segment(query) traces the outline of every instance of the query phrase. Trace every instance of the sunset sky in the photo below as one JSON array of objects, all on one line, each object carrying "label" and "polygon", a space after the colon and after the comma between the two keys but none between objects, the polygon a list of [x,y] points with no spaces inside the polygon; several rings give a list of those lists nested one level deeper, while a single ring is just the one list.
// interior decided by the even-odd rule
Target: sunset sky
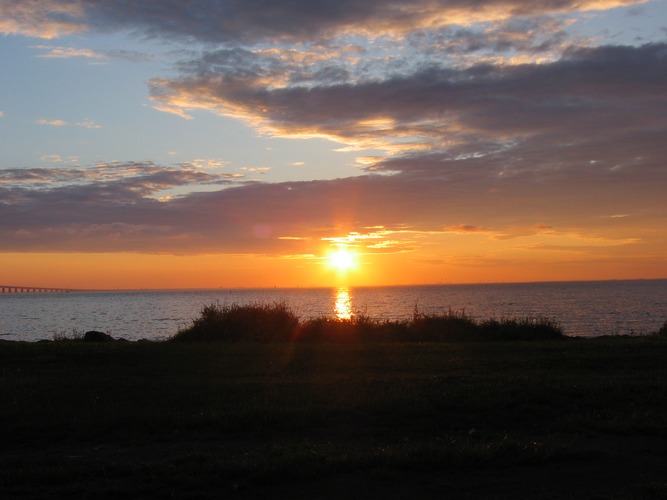
[{"label": "sunset sky", "polygon": [[605,0],[282,0],[0,0],[0,284],[81,288],[171,288],[371,285],[649,278],[667,278],[667,1]]}]

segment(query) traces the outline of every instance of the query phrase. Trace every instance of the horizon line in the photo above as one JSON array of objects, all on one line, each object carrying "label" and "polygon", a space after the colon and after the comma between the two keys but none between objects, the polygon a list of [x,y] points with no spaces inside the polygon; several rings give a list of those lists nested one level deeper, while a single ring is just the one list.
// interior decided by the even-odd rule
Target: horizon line
[{"label": "horizon line", "polygon": [[[658,278],[614,278],[608,279],[552,280],[515,281],[479,282],[452,282],[418,283],[372,285],[352,285],[338,284],[326,285],[258,286],[233,286],[199,287],[139,288],[77,288],[46,286],[34,286],[0,285],[1,288],[9,288],[29,290],[48,290],[52,293],[63,292],[102,292],[179,291],[250,290],[280,290],[301,289],[374,288],[448,286],[504,285],[556,284],[579,283],[599,283],[645,281],[666,281],[667,277]],[[7,292],[3,294],[28,293],[34,292]]]}]

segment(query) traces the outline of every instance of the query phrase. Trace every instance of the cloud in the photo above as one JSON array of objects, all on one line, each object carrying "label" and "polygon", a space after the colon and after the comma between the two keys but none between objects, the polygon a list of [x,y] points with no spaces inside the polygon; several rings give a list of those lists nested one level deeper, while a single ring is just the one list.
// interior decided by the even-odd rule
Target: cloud
[{"label": "cloud", "polygon": [[61,127],[59,126],[64,126],[67,124],[65,121],[58,119],[51,119],[42,118],[38,119],[37,123],[41,125],[54,126]]},{"label": "cloud", "polygon": [[89,119],[83,119],[85,120],[76,123],[76,125],[84,128],[93,129],[98,129],[102,128],[102,126]]},{"label": "cloud", "polygon": [[272,169],[270,168],[272,167],[241,167],[241,170],[246,171],[244,172],[257,173],[264,174]]},{"label": "cloud", "polygon": [[472,158],[491,155],[512,160],[503,166],[503,175],[514,175],[522,165],[532,169],[527,159],[541,164],[544,173],[574,161],[614,162],[608,152],[613,150],[620,162],[634,162],[634,158],[657,158],[664,148],[656,138],[667,126],[667,116],[660,111],[665,104],[663,83],[667,77],[667,44],[650,44],[638,47],[571,48],[557,61],[541,64],[501,65],[481,64],[458,69],[430,64],[413,74],[384,79],[308,87],[298,86],[266,87],[264,70],[253,65],[252,72],[237,68],[230,73],[200,70],[176,80],[156,79],[151,82],[153,99],[161,105],[187,112],[196,109],[204,109],[239,118],[271,134],[288,137],[327,137],[352,147],[382,149],[398,158],[379,162],[368,168],[375,171],[402,169],[407,157],[420,155],[425,149],[449,159]]},{"label": "cloud", "polygon": [[[662,168],[642,171],[594,169],[583,176],[564,177],[555,183],[534,182],[530,179],[511,181],[463,166],[457,177],[412,175],[408,172],[319,181],[240,185],[225,176],[192,169],[170,169],[150,163],[125,163],[72,168],[18,169],[0,171],[0,251],[117,251],[190,253],[317,254],[324,244],[340,241],[356,245],[368,252],[411,251],[445,237],[455,238],[454,231],[507,243],[559,245],[558,236],[580,241],[567,235],[586,234],[589,240],[617,245],[619,241],[643,241],[655,237],[655,223],[667,217],[663,189],[667,176]],[[167,199],[160,196],[163,191],[185,185],[223,185],[228,186],[221,190],[184,193]],[[632,218],[611,219],[599,215],[630,211],[641,214]],[[484,226],[462,223],[461,219],[484,221]]]},{"label": "cloud", "polygon": [[[45,186],[54,193],[83,186],[85,190],[102,185],[111,191],[119,193],[134,192],[140,197],[151,197],[163,189],[193,184],[212,184],[229,183],[227,174],[207,173],[191,164],[183,164],[177,168],[158,165],[151,162],[113,162],[111,163],[101,163],[88,167],[73,167],[4,169],[0,170],[0,185],[21,187],[22,193],[29,193],[36,190],[43,191]],[[58,155],[49,155],[42,158],[46,161],[57,162],[65,161]]]},{"label": "cloud", "polygon": [[[243,185],[229,173],[217,173],[225,162],[203,158],[171,169],[150,163],[105,164],[89,168],[5,170],[0,177],[0,251],[120,251],[194,253],[213,252],[284,254],[317,254],[319,246],[341,238],[370,252],[411,251],[433,239],[457,238],[456,232],[515,248],[553,248],[582,245],[580,234],[609,246],[624,242],[648,242],[660,237],[655,228],[667,215],[664,199],[667,116],[664,83],[667,79],[667,45],[656,44],[634,47],[573,48],[556,61],[541,64],[501,65],[486,64],[460,68],[426,67],[413,74],[377,80],[311,86],[266,86],[265,68],[230,68],[209,63],[178,80],[160,80],[158,99],[170,105],[193,105],[241,115],[276,134],[321,134],[353,146],[362,143],[385,149],[387,153],[365,158],[366,175],[346,179]],[[189,192],[182,188],[193,185],[225,187],[214,191]],[[633,214],[633,217],[610,218],[608,214]]]},{"label": "cloud", "polygon": [[49,58],[64,59],[76,57],[80,57],[94,59],[98,59],[107,57],[104,54],[88,49],[65,47],[46,45],[36,45],[29,48],[43,50],[47,52],[36,57],[45,58]]},{"label": "cloud", "polygon": [[153,56],[142,52],[122,49],[118,50],[102,50],[102,51],[85,48],[48,45],[32,45],[31,49],[44,51],[44,53],[37,55],[38,58],[57,59],[83,58],[85,59],[104,60],[115,59],[136,62],[147,62],[152,60]]},{"label": "cloud", "polygon": [[446,232],[450,232],[459,234],[482,233],[487,233],[490,231],[486,228],[469,224],[456,224],[456,225],[448,227],[444,229]]},{"label": "cloud", "polygon": [[[437,251],[463,239],[528,250],[585,247],[581,234],[587,234],[587,248],[623,243],[631,246],[658,239],[655,228],[667,218],[664,200],[667,119],[664,83],[667,79],[667,44],[657,43],[633,47],[598,46],[568,34],[569,19],[558,14],[644,3],[631,0],[489,0],[341,1],[293,0],[286,2],[211,0],[146,2],[121,0],[24,1],[0,0],[0,32],[46,38],[89,30],[98,33],[123,31],[177,43],[188,42],[172,74],[149,81],[154,108],[192,119],[195,111],[204,110],[239,118],[263,133],[283,137],[325,137],[358,152],[363,175],[351,178],[268,184],[248,181],[239,173],[222,172],[223,160],[200,158],[171,168],[149,162],[110,163],[87,167],[0,170],[0,251],[118,251],[186,253],[221,252],[290,255],[317,254],[319,245],[345,242],[371,252],[409,252],[422,247],[425,260],[433,241],[445,242]],[[142,59],[142,53],[103,52],[44,44],[45,57],[120,57]],[[95,121],[86,119],[69,124],[99,129]],[[41,118],[43,125],[64,126],[64,121]],[[461,254],[453,260],[481,262],[480,258]],[[487,254],[484,263],[507,262]],[[42,160],[63,162],[61,157],[50,156]],[[608,214],[629,214],[633,217],[612,217]]]},{"label": "cloud", "polygon": [[49,154],[51,155],[44,155],[40,157],[40,160],[45,162],[54,163],[60,163],[64,161],[61,155],[53,154]]},{"label": "cloud", "polygon": [[199,0],[193,3],[176,0],[163,0],[158,7],[150,2],[118,0],[29,0],[18,2],[11,0],[0,0],[0,33],[17,34],[47,38],[94,29],[99,31],[134,30],[156,37],[194,39],[209,43],[255,43],[259,41],[294,40],[313,40],[346,32],[381,34],[394,34],[423,29],[432,29],[448,25],[501,20],[519,16],[530,16],[552,13],[614,8],[618,6],[642,4],[643,0],[561,0],[557,2],[546,0],[527,2],[520,0],[416,0],[409,2],[398,0],[369,0],[365,2],[342,0],[333,3],[325,0],[292,0],[288,3],[251,0],[240,2],[229,0]]},{"label": "cloud", "polygon": [[75,1],[49,0],[0,0],[0,33],[7,35],[16,34],[49,39],[64,35],[78,33],[85,30],[85,26],[80,19],[84,13],[84,7],[81,2]]},{"label": "cloud", "polygon": [[[523,57],[523,61],[552,59],[566,47],[581,40],[574,39],[566,32],[574,20],[547,16],[537,16],[510,18],[474,26],[449,26],[434,30],[417,30],[407,35],[407,42],[412,49],[417,50],[427,56],[454,60],[460,63],[485,57],[489,61],[503,58],[514,62]],[[475,59],[467,57],[475,53]]]},{"label": "cloud", "polygon": [[549,234],[553,234],[556,232],[553,226],[539,223],[529,226],[518,227],[516,226],[511,226],[503,229],[503,231],[495,236],[496,239],[505,240],[524,237],[528,236]]},{"label": "cloud", "polygon": [[[37,124],[48,126],[54,126],[59,127],[71,125],[69,123],[63,120],[57,119],[51,119],[41,118],[37,120]],[[92,120],[88,119],[83,120],[75,123],[75,125],[81,127],[91,129],[99,129],[103,127]]]},{"label": "cloud", "polygon": [[204,159],[200,158],[187,162],[183,162],[179,165],[184,168],[203,169],[215,169],[220,168],[225,166],[226,162],[224,160],[212,158]]}]

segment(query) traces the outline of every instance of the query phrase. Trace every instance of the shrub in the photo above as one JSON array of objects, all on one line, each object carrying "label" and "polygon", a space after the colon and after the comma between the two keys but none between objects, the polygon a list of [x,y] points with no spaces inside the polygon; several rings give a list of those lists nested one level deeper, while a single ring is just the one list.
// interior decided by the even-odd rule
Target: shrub
[{"label": "shrub", "polygon": [[356,331],[354,323],[352,319],[341,319],[324,316],[313,318],[307,320],[300,326],[297,336],[298,340],[313,341],[348,341],[353,340],[356,336]]},{"label": "shrub", "polygon": [[390,325],[390,322],[383,322],[375,320],[364,314],[357,314],[348,319],[344,319],[325,316],[308,319],[302,324],[298,330],[297,338],[301,340],[314,341],[328,341],[345,342],[355,340],[369,340],[381,338],[386,329],[386,325]]},{"label": "shrub", "polygon": [[537,317],[515,318],[506,318],[499,320],[494,319],[485,321],[480,324],[480,328],[484,337],[493,340],[542,340],[558,338],[563,336],[562,328],[558,322],[552,319],[541,317]]},{"label": "shrub", "polygon": [[478,326],[472,318],[466,315],[465,310],[459,311],[454,311],[450,309],[445,313],[438,315],[430,315],[419,313],[416,308],[409,330],[410,338],[422,341],[427,341],[448,340],[446,341],[471,340],[477,337],[478,331]]},{"label": "shrub", "polygon": [[203,307],[199,317],[195,319],[190,327],[180,331],[172,337],[172,341],[232,341],[249,340],[260,341],[285,340],[290,339],[298,324],[299,320],[295,313],[283,302],[276,302],[272,304],[230,305],[217,303]]},{"label": "shrub", "polygon": [[562,337],[563,333],[557,322],[543,317],[519,319],[513,318],[499,320],[490,320],[480,323],[466,315],[464,311],[448,311],[442,314],[421,314],[416,308],[412,320],[376,320],[364,314],[356,315],[349,319],[341,319],[325,316],[300,321],[296,314],[284,303],[278,302],[273,304],[229,305],[214,304],[203,307],[199,317],[192,321],[192,325],[180,331],[172,337],[172,341],[286,341],[290,340],[340,342],[363,341],[455,341],[552,339]]},{"label": "shrub", "polygon": [[83,339],[84,333],[77,329],[73,329],[69,332],[65,331],[53,334],[52,340],[56,342],[79,341]]}]

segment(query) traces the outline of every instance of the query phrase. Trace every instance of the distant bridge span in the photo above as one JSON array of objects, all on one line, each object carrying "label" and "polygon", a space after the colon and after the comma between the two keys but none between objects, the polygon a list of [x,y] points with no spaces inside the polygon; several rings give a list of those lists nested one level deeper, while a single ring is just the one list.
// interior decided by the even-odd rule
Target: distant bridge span
[{"label": "distant bridge span", "polygon": [[19,286],[13,285],[0,285],[0,293],[32,293],[65,292],[80,291],[66,288],[42,287]]}]

